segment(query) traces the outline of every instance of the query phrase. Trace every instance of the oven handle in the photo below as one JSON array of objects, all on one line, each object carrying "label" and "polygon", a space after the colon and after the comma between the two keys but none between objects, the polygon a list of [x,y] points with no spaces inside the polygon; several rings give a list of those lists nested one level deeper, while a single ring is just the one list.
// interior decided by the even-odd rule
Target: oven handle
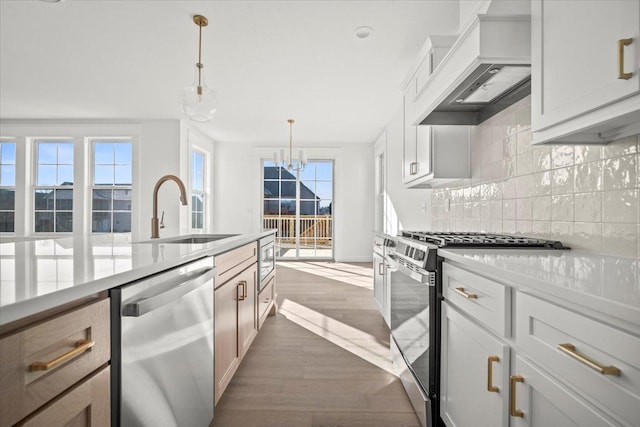
[{"label": "oven handle", "polygon": [[195,271],[195,272],[186,276],[187,280],[179,285],[161,293],[124,305],[122,311],[122,316],[129,317],[139,317],[171,302],[179,299],[205,284],[215,276],[217,270],[213,267],[206,267]]},{"label": "oven handle", "polygon": [[407,268],[398,262],[398,258],[393,254],[389,254],[387,258],[389,261],[392,271],[397,271],[406,275],[414,279],[415,280],[428,285],[430,284],[429,275],[431,273],[423,274],[417,272]]}]

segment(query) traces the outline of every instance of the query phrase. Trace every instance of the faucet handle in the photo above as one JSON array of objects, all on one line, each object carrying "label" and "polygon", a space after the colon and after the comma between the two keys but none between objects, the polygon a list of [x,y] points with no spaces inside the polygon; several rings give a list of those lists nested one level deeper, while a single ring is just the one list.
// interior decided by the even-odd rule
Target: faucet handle
[{"label": "faucet handle", "polygon": [[165,227],[163,220],[164,222],[164,211],[162,211],[160,222],[159,228],[162,229],[166,228]]}]

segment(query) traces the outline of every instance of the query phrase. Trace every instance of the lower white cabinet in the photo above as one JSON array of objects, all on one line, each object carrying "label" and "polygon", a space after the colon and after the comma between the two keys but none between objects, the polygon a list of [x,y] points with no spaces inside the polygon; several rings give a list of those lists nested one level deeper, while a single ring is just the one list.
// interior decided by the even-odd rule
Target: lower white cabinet
[{"label": "lower white cabinet", "polygon": [[621,425],[614,422],[592,406],[588,404],[578,396],[578,394],[560,383],[553,377],[526,361],[523,357],[517,356],[513,369],[514,373],[511,377],[511,397],[510,418],[514,427],[594,427],[617,426]]},{"label": "lower white cabinet", "polygon": [[390,292],[387,271],[387,267],[382,256],[379,255],[374,252],[373,256],[374,278],[373,288],[374,299],[387,325],[390,326]]},{"label": "lower white cabinet", "polygon": [[510,348],[507,344],[498,339],[445,303],[442,309],[442,331],[441,340],[442,346],[440,415],[448,426],[472,426],[507,427],[509,422],[507,411]]}]

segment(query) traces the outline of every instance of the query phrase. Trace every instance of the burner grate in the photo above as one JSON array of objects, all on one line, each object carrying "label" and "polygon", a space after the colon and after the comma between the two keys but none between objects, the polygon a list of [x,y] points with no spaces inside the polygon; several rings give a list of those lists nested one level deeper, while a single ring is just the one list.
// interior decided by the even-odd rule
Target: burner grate
[{"label": "burner grate", "polygon": [[412,239],[434,244],[440,247],[494,247],[498,248],[513,247],[545,248],[556,249],[568,249],[561,242],[542,239],[538,239],[524,236],[518,236],[490,233],[460,232],[433,232],[411,231],[403,231],[401,235]]}]

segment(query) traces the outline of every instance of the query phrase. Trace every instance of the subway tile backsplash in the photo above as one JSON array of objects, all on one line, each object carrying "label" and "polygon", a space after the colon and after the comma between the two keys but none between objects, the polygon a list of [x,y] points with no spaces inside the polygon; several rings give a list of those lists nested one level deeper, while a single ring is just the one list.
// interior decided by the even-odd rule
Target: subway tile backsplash
[{"label": "subway tile backsplash", "polygon": [[605,146],[597,145],[572,146],[566,145],[531,146],[530,96],[472,129],[471,166],[472,178],[453,182],[445,188],[435,188],[432,193],[432,226],[433,230],[495,232],[523,234],[562,241],[573,248],[594,252],[640,258],[640,135],[621,139]]}]

